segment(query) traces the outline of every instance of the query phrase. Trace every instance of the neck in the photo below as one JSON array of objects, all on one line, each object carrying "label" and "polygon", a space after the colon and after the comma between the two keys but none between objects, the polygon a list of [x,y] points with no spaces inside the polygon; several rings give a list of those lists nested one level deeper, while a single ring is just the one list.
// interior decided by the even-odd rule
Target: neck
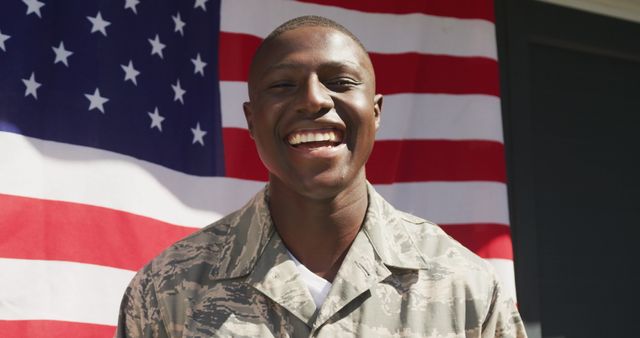
[{"label": "neck", "polygon": [[270,211],[277,231],[291,253],[310,270],[332,282],[349,248],[359,231],[365,216],[368,204],[366,181],[363,174],[362,179],[355,182],[334,196],[327,198],[317,199],[297,193],[275,178],[270,179]]}]

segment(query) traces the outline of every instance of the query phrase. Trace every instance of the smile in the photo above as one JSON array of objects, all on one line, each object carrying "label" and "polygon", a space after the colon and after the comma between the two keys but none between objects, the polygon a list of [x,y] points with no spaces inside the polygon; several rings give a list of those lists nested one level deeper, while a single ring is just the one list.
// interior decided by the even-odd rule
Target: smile
[{"label": "smile", "polygon": [[329,129],[309,129],[294,131],[285,138],[288,144],[294,147],[303,147],[307,148],[324,147],[332,147],[341,144],[343,140],[343,131],[331,128]]}]

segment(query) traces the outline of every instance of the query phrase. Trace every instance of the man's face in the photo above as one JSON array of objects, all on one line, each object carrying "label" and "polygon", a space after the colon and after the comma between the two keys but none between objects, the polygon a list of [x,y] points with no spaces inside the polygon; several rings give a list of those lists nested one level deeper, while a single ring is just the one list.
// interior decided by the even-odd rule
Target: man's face
[{"label": "man's face", "polygon": [[270,172],[272,184],[276,179],[301,195],[314,198],[326,198],[336,195],[352,184],[361,183],[365,180],[364,167],[374,144],[375,133],[378,127],[382,99],[382,95],[375,95],[375,79],[369,58],[356,42],[342,32],[327,27],[301,27],[283,33],[264,47],[258,54],[252,66],[249,82],[250,101],[244,104],[245,115],[261,159]]}]

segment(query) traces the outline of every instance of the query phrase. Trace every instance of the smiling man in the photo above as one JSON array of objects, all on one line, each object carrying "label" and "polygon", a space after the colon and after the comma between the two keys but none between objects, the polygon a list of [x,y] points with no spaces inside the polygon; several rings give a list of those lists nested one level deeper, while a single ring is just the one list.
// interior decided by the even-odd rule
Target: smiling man
[{"label": "smiling man", "polygon": [[523,326],[512,300],[505,297],[494,273],[487,263],[450,238],[434,224],[394,209],[366,181],[365,164],[372,150],[382,108],[382,96],[375,93],[375,78],[372,65],[364,48],[355,36],[339,24],[321,17],[307,16],[286,22],[269,35],[256,52],[250,69],[249,100],[243,106],[248,125],[261,159],[270,172],[268,185],[243,208],[170,247],[136,275],[123,298],[117,337],[525,337]]}]

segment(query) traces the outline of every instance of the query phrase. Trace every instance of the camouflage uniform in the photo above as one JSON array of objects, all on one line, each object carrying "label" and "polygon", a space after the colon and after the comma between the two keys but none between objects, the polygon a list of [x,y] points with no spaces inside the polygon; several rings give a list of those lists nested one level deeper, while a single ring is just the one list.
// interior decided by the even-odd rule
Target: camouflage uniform
[{"label": "camouflage uniform", "polygon": [[268,208],[268,187],[256,195],[246,206],[170,247],[140,271],[133,279],[123,298],[116,337],[526,337],[521,320],[512,300],[505,297],[493,271],[489,265],[446,235],[440,228],[429,222],[394,209],[368,185],[369,205],[364,224],[345,258],[324,304],[318,309],[273,225]]}]

